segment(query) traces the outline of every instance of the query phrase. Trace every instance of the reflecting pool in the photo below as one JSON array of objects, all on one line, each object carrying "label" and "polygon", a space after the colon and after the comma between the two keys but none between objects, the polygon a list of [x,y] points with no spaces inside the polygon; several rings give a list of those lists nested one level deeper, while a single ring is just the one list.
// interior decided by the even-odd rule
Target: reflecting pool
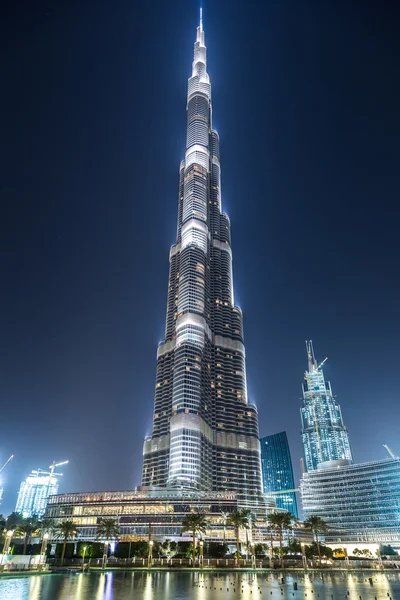
[{"label": "reflecting pool", "polygon": [[396,573],[355,573],[350,575],[338,573],[310,574],[286,574],[282,581],[282,574],[240,573],[231,572],[227,573],[151,572],[110,571],[105,573],[55,574],[0,578],[0,600],[7,600],[163,600],[259,600],[267,598],[326,600],[400,600],[400,575]]}]

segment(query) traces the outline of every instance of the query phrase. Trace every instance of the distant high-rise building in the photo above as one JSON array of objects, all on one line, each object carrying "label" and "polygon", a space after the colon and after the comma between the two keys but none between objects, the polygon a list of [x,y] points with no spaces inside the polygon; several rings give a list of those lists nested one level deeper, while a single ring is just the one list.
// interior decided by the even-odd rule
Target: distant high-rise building
[{"label": "distant high-rise building", "polygon": [[260,439],[263,488],[264,493],[275,498],[277,507],[288,511],[298,518],[298,513],[291,457],[287,436],[285,431],[277,434],[267,436]]},{"label": "distant high-rise building", "polygon": [[258,416],[256,407],[248,403],[242,315],[241,309],[234,303],[230,225],[229,217],[222,211],[221,198],[219,135],[212,127],[211,86],[207,69],[205,40],[201,15],[194,50],[191,76],[188,82],[186,151],[180,169],[178,213],[176,242],[170,250],[170,259],[165,338],[158,346],[154,410],[152,435],[145,440],[142,482],[145,487],[153,486],[208,491],[236,491],[250,498],[261,491],[260,447],[258,433]]},{"label": "distant high-rise building", "polygon": [[15,511],[22,513],[24,517],[30,517],[34,514],[40,517],[44,514],[48,498],[50,496],[58,493],[59,486],[57,478],[39,469],[33,471],[26,479],[21,482]]},{"label": "distant high-rise building", "polygon": [[54,461],[49,467],[49,471],[45,471],[41,469],[33,470],[29,476],[21,483],[15,511],[22,513],[24,517],[29,517],[34,514],[40,517],[44,514],[48,498],[51,495],[57,494],[59,486],[57,477],[64,475],[61,473],[56,473],[55,468],[66,464],[70,461],[64,461],[57,463]]},{"label": "distant high-rise building", "polygon": [[305,373],[306,383],[303,387],[303,405],[301,409],[302,431],[302,438],[306,471],[316,470],[319,464],[334,461],[341,461],[337,464],[346,464],[353,461],[347,430],[344,425],[340,407],[332,393],[330,383],[325,381],[322,369],[325,359],[319,366],[315,358],[312,343],[307,341],[308,369]]}]

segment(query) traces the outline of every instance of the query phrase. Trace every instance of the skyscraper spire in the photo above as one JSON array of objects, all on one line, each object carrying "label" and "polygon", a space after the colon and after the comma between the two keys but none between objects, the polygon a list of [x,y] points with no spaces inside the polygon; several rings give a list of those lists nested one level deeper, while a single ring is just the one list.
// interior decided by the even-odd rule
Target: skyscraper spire
[{"label": "skyscraper spire", "polygon": [[[206,70],[206,57],[205,36],[203,28],[202,12],[202,8],[200,8],[200,18],[199,25],[197,28],[196,41],[194,47],[194,59],[193,63],[192,76],[197,74],[209,83],[208,73],[207,75]],[[189,88],[190,86],[190,79],[189,81]]]},{"label": "skyscraper spire", "polygon": [[230,222],[226,214],[222,212],[219,143],[218,134],[212,129],[211,110],[211,86],[207,68],[205,40],[201,10],[197,30],[191,76],[188,81],[186,150],[180,169],[177,233],[176,242],[171,248],[165,338],[157,350],[157,369],[152,436],[144,441],[143,486],[178,487],[199,490],[236,491],[249,498],[261,492],[260,446],[258,436],[258,417],[256,408],[247,401],[246,371],[241,308],[234,306]]},{"label": "skyscraper spire", "polygon": [[306,345],[308,360],[308,371],[310,372],[317,368],[317,364],[315,359],[312,341],[310,340],[311,341],[306,341]]}]

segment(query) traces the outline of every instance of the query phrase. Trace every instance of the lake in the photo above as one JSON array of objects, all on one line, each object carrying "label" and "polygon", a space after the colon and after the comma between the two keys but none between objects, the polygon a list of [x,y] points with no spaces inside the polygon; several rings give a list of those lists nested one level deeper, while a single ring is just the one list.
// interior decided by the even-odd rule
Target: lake
[{"label": "lake", "polygon": [[[0,578],[0,600],[7,600],[158,600],[259,600],[267,598],[275,599],[340,600],[384,600],[400,600],[400,576],[396,573],[387,573],[367,572],[348,575],[339,573],[309,574],[288,574],[282,585],[281,574],[244,573],[230,572],[226,573],[154,572],[109,571],[105,573],[65,574],[55,574]],[[373,581],[373,586],[368,582],[370,576]],[[296,582],[298,590],[293,589]]]}]

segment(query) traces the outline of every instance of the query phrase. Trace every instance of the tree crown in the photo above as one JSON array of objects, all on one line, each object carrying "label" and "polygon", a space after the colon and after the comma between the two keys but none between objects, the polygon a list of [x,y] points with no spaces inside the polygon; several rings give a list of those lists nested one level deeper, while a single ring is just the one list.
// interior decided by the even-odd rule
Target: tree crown
[{"label": "tree crown", "polygon": [[182,529],[185,533],[190,531],[194,533],[198,532],[204,534],[205,534],[208,528],[208,522],[204,513],[200,512],[195,512],[197,513],[192,513],[187,515],[184,519],[182,523]]},{"label": "tree crown", "polygon": [[75,536],[76,534],[76,529],[75,525],[72,520],[64,520],[57,525],[55,529],[55,537],[62,538],[66,540]]},{"label": "tree crown", "polygon": [[321,532],[324,533],[328,530],[328,527],[326,521],[320,517],[316,515],[310,515],[304,522],[304,526],[315,533]]},{"label": "tree crown", "polygon": [[241,527],[245,527],[248,523],[248,519],[247,518],[243,513],[243,511],[240,511],[236,510],[229,513],[227,520],[227,524],[232,526],[236,528],[237,529]]},{"label": "tree crown", "polygon": [[267,518],[272,528],[281,531],[285,529],[289,529],[292,525],[294,518],[292,514],[288,512],[276,512],[268,514]]},{"label": "tree crown", "polygon": [[118,537],[120,532],[118,523],[117,519],[111,518],[102,518],[97,527],[97,538],[104,538],[108,540],[114,539]]}]

